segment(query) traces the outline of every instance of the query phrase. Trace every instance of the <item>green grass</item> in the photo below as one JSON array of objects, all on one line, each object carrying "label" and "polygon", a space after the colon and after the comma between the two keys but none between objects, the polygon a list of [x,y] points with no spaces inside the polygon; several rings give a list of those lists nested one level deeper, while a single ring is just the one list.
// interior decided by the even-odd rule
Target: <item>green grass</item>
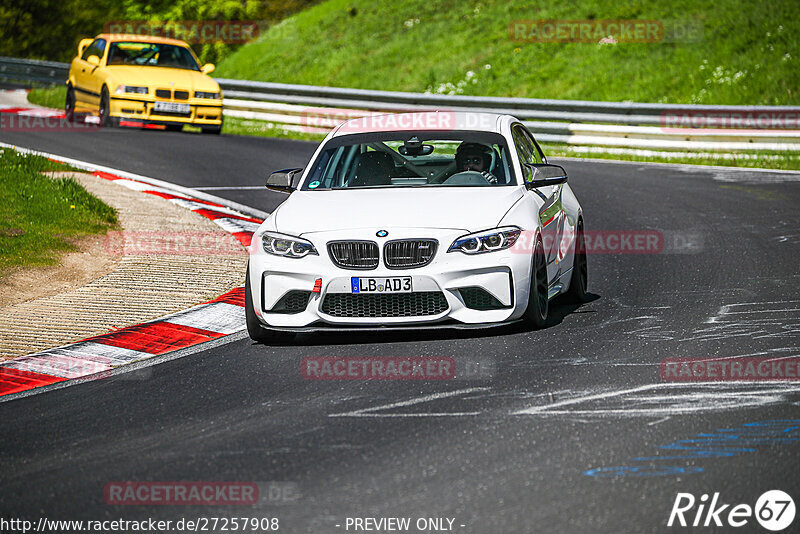
[{"label": "green grass", "polygon": [[46,107],[60,109],[64,110],[66,97],[66,87],[62,85],[58,86],[45,88],[33,88],[28,94],[28,101],[34,104]]},{"label": "green grass", "polygon": [[[800,3],[795,0],[760,1],[718,0],[714,2],[643,0],[579,0],[575,2],[536,1],[516,4],[501,0],[474,2],[417,0],[387,3],[368,0],[329,0],[282,21],[265,32],[258,41],[244,46],[220,63],[214,76],[276,82],[423,92],[588,100],[719,104],[800,104]],[[702,39],[692,41],[606,44],[588,43],[518,43],[509,39],[509,22],[522,19],[637,19],[702,23]]]},{"label": "green grass", "polygon": [[0,154],[0,276],[13,268],[55,264],[62,253],[76,250],[74,243],[76,239],[92,234],[102,234],[117,225],[117,215],[115,210],[87,192],[78,182],[71,178],[52,179],[40,174],[44,171],[70,170],[67,166],[52,162],[41,156],[24,155],[10,149],[3,149]]}]

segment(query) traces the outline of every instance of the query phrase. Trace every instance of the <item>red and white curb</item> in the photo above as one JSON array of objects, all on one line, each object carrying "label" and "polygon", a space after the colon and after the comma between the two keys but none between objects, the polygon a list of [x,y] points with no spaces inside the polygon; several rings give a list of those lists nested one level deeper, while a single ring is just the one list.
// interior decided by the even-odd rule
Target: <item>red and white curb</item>
[{"label": "red and white curb", "polygon": [[211,220],[224,230],[230,233],[246,247],[250,245],[251,236],[264,219],[244,215],[219,203],[200,199],[183,193],[178,195],[174,189],[159,186],[102,171],[93,171],[93,175],[112,181],[127,188],[161,197],[177,205],[199,214]]},{"label": "red and white curb", "polygon": [[5,113],[14,115],[36,117],[63,119],[65,118],[65,113],[59,110],[47,108],[32,108],[7,106],[5,107],[0,107],[0,113]]},{"label": "red and white curb", "polygon": [[[119,366],[129,364],[216,339],[245,329],[244,302],[244,287],[238,287],[209,302],[151,321],[91,337],[74,343],[9,360],[0,364],[0,396],[15,394],[40,387],[94,375],[101,376]],[[136,179],[127,176],[135,175],[58,156],[18,148],[1,142],[1,146],[45,156],[55,161],[94,171],[94,175],[131,189],[160,197],[208,218],[248,247],[252,236],[266,214],[262,212],[202,193],[196,194],[185,188],[150,178]],[[244,209],[251,214],[245,214],[229,205]]]}]

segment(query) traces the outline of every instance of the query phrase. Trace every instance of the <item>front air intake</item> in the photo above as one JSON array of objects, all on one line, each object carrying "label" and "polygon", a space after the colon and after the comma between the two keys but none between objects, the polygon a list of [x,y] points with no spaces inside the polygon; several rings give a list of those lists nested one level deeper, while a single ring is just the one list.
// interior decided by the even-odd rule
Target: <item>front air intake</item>
[{"label": "front air intake", "polygon": [[357,317],[370,318],[393,317],[414,317],[438,315],[447,311],[448,305],[444,294],[439,291],[389,294],[365,294],[331,293],[326,295],[321,306],[321,312],[336,317]]},{"label": "front air intake", "polygon": [[269,313],[275,313],[290,314],[299,313],[306,310],[311,295],[310,291],[293,290],[288,292],[282,297],[278,301],[270,310],[265,310]]},{"label": "front air intake", "polygon": [[501,309],[510,307],[504,305],[495,297],[490,293],[484,289],[479,287],[468,287],[466,288],[460,288],[459,291],[466,307],[471,309],[483,311]]}]

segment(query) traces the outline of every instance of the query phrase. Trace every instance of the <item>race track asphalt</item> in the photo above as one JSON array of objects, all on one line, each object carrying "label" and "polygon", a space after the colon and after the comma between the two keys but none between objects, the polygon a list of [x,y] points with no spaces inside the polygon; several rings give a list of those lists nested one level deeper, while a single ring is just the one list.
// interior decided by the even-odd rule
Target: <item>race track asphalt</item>
[{"label": "race track asphalt", "polygon": [[[454,533],[683,531],[665,526],[678,492],[719,495],[720,503],[753,505],[765,490],[780,489],[800,499],[800,382],[681,384],[662,381],[658,363],[666,358],[800,357],[800,177],[793,174],[563,160],[591,231],[654,231],[663,236],[664,250],[654,254],[591,254],[589,260],[591,302],[578,306],[556,303],[548,328],[534,333],[511,327],[487,331],[301,335],[290,345],[269,347],[241,339],[146,369],[0,404],[0,517],[101,520],[119,518],[278,517],[281,532],[346,532],[347,517],[454,517]],[[102,164],[191,187],[260,187],[271,170],[304,165],[315,143],[262,138],[128,130],[76,133],[0,133],[0,141]],[[256,506],[120,506],[105,503],[103,488],[112,481],[274,481],[296,490],[292,499],[262,499]],[[446,381],[320,381],[301,378],[300,359],[311,356],[447,356],[478,371],[472,376]],[[207,191],[270,212],[283,198],[257,188]],[[752,517],[744,531],[763,531]]]}]

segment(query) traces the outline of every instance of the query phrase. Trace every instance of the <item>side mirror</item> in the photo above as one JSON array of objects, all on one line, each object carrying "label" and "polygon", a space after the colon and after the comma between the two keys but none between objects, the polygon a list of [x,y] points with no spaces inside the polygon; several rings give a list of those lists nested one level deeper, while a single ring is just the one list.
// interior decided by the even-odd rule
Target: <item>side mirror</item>
[{"label": "side mirror", "polygon": [[208,64],[204,64],[201,68],[201,72],[206,75],[209,74],[215,70],[215,65],[212,63],[206,63]]},{"label": "side mirror", "polygon": [[528,189],[561,184],[567,182],[568,177],[564,168],[558,165],[546,164],[529,164],[527,163],[523,165],[530,170],[531,177],[528,181],[527,177],[525,184]]},{"label": "side mirror", "polygon": [[87,59],[87,62],[93,66],[98,66],[100,62],[100,60],[98,56],[94,55],[90,55]]},{"label": "side mirror", "polygon": [[83,39],[79,42],[78,49],[78,57],[81,57],[86,49],[93,41],[93,39],[89,38],[85,38],[87,39]]},{"label": "side mirror", "polygon": [[266,189],[284,193],[292,193],[297,187],[296,178],[298,179],[303,169],[299,168],[292,169],[286,169],[273,172],[268,178],[266,182]]}]

